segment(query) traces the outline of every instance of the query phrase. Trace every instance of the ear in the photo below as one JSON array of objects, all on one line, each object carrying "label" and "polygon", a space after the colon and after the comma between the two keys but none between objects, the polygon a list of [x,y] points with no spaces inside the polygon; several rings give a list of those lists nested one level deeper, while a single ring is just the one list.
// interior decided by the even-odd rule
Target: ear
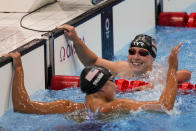
[{"label": "ear", "polygon": [[107,83],[107,81],[104,86],[100,89],[99,90],[99,91],[104,92],[105,92],[106,88],[110,87]]},{"label": "ear", "polygon": [[99,89],[100,92],[104,92],[104,87],[100,88],[102,89]]}]

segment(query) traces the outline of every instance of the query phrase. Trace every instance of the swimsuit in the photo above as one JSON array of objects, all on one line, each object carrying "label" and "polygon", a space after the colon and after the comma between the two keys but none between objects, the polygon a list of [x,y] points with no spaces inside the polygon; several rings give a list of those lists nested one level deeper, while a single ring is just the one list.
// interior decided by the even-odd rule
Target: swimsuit
[{"label": "swimsuit", "polygon": [[87,111],[86,121],[89,121],[87,122],[92,121],[90,122],[94,121],[98,120],[97,119],[98,112],[100,108],[100,106],[97,108],[95,112],[89,111],[91,110],[87,108],[85,104],[84,103],[85,108]]}]

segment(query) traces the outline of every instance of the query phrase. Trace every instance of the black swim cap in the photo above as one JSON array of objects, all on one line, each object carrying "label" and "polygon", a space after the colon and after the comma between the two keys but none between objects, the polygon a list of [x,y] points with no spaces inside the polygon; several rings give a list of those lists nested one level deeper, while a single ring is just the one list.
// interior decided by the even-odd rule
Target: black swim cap
[{"label": "black swim cap", "polygon": [[142,48],[147,49],[153,58],[156,58],[157,49],[155,41],[152,37],[144,34],[140,34],[139,36],[138,34],[130,44],[130,48],[133,47],[138,47]]},{"label": "black swim cap", "polygon": [[104,86],[104,85],[107,81],[112,75],[110,71],[105,68],[101,66],[93,65],[95,66],[89,66],[85,67],[81,73],[80,78],[80,87],[82,91],[83,92],[87,94],[95,93],[96,92]]}]

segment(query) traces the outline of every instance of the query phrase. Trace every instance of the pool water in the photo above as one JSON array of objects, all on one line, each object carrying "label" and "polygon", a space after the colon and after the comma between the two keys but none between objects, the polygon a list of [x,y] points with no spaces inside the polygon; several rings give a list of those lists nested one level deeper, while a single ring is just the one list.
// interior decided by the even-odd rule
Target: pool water
[{"label": "pool water", "polygon": [[[68,118],[67,115],[56,114],[50,115],[42,115],[28,114],[16,113],[9,109],[0,119],[0,130],[11,131],[47,131],[66,130],[74,131],[72,130],[81,131],[85,130],[94,131],[106,130],[119,131],[117,130],[150,131],[154,130],[157,131],[192,131],[196,129],[196,92],[190,91],[185,95],[179,92],[175,103],[174,109],[171,111],[166,113],[162,112],[153,112],[139,111],[132,113],[123,115],[117,114],[116,116],[109,120],[106,117],[101,120],[90,121],[86,122],[78,123],[73,120]],[[146,33],[156,38],[158,49],[158,54],[155,63],[162,65],[167,65],[167,58],[173,46],[178,44],[181,40],[183,43],[179,55],[179,69],[186,69],[190,70],[192,74],[191,83],[196,84],[196,71],[195,67],[196,63],[196,56],[194,54],[196,47],[196,38],[195,40],[196,29],[190,28],[159,27],[155,27],[157,28]],[[78,88],[73,88],[57,91],[43,90],[39,90],[34,94],[31,97],[32,100],[45,101],[51,101],[59,99],[67,99],[71,100],[75,102],[84,102],[84,96]],[[157,100],[160,95],[160,91],[154,90],[150,90],[148,91],[143,91],[132,93],[117,93],[116,97],[124,97],[137,100]],[[114,60],[127,60],[128,51],[129,43],[122,50],[115,55]]]}]

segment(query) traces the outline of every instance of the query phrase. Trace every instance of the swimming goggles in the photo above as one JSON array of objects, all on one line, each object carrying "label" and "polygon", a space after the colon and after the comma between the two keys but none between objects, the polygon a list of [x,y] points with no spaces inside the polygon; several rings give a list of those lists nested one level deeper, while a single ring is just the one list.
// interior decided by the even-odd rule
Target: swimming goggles
[{"label": "swimming goggles", "polygon": [[128,50],[129,54],[130,55],[134,55],[138,52],[139,55],[142,56],[148,56],[149,54],[149,52],[145,50],[141,49],[138,51],[137,51],[134,49],[130,49]]},{"label": "swimming goggles", "polygon": [[112,82],[115,82],[115,77],[113,77],[111,78],[107,79]]}]

